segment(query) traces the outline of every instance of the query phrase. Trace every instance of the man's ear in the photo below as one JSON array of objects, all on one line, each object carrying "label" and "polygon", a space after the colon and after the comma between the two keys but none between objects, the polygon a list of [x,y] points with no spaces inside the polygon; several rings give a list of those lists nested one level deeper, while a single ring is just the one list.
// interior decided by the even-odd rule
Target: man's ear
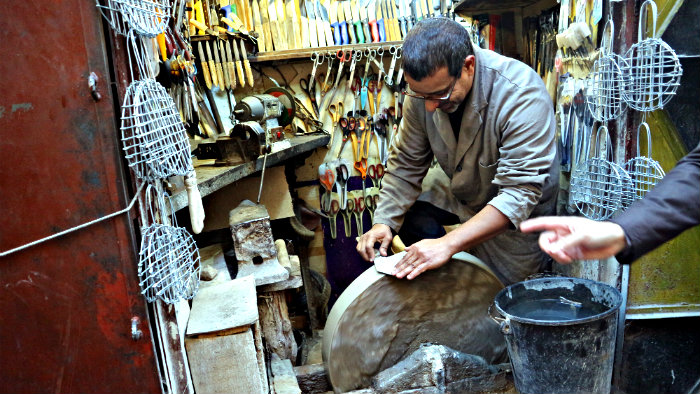
[{"label": "man's ear", "polygon": [[475,64],[475,57],[474,55],[470,55],[465,58],[464,64],[463,66],[468,75],[473,75]]}]

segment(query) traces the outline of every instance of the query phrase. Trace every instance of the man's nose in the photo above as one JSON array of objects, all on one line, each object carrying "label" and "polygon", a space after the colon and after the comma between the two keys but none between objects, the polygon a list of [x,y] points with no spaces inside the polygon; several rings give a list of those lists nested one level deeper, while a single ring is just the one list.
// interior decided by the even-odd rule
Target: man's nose
[{"label": "man's nose", "polygon": [[434,100],[425,100],[425,107],[426,111],[430,112],[434,112],[439,106],[440,105],[440,101]]}]

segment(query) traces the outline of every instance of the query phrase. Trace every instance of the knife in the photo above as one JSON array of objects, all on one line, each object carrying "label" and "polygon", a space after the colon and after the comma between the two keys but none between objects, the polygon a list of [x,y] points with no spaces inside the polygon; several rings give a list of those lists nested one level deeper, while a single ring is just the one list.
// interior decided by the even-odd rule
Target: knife
[{"label": "knife", "polygon": [[226,84],[221,65],[219,54],[218,46],[216,40],[213,43],[213,49],[217,78],[218,82],[218,86],[220,90],[224,90],[226,88]]},{"label": "knife", "polygon": [[306,8],[307,16],[308,19],[309,39],[310,46],[315,48],[319,46],[318,41],[317,34],[316,17],[313,5],[312,0],[304,0],[304,8]]},{"label": "knife", "polygon": [[319,47],[330,46],[331,42],[326,43],[325,27],[324,25],[325,23],[321,15],[320,8],[320,2],[317,0],[310,0],[313,4],[316,21],[317,35]]},{"label": "knife", "polygon": [[202,67],[205,83],[207,88],[210,89],[212,88],[212,83],[208,64],[206,58],[204,57],[204,53],[202,47],[202,42],[200,41],[196,44],[198,44],[198,52],[200,60],[200,63]]},{"label": "knife", "polygon": [[357,41],[360,45],[365,43],[365,39],[363,31],[362,19],[360,15],[359,8],[356,0],[351,0],[351,7],[353,15],[353,18]]},{"label": "knife", "polygon": [[297,48],[306,48],[303,44],[302,33],[302,24],[300,10],[300,0],[292,0],[294,4],[294,16],[295,32],[296,36],[295,37],[295,41],[297,44]]},{"label": "knife", "polygon": [[372,40],[373,43],[379,42],[380,39],[378,31],[376,9],[376,0],[372,0],[367,8],[368,16],[368,23],[370,27]]},{"label": "knife", "polygon": [[390,9],[390,15],[392,23],[392,33],[393,39],[397,41],[402,39],[397,14],[397,9],[395,4],[395,0],[388,0],[388,5]]},{"label": "knife", "polygon": [[245,87],[246,83],[245,82],[245,78],[243,74],[243,71],[240,57],[238,49],[238,45],[235,41],[237,40],[233,39],[233,47],[235,58],[235,64],[239,82],[241,87]]},{"label": "knife", "polygon": [[285,13],[284,0],[273,0],[277,14],[276,16],[280,37],[282,44],[283,49],[292,49],[289,45],[289,38],[287,37],[286,18],[287,20]]},{"label": "knife", "polygon": [[219,86],[218,78],[218,74],[216,70],[215,64],[213,59],[210,47],[209,41],[205,41],[204,47],[205,45],[207,55],[209,68],[212,80],[212,86]]},{"label": "knife", "polygon": [[330,0],[324,0],[323,3],[320,3],[320,7],[324,21],[324,26],[325,38],[328,45],[333,41],[333,35],[329,20],[328,11],[330,3]]},{"label": "knife", "polygon": [[262,29],[264,33],[265,51],[274,51],[272,31],[270,22],[268,8],[269,10],[269,4],[267,0],[260,0],[259,5],[262,23]]},{"label": "knife", "polygon": [[223,40],[218,40],[218,42],[215,42],[215,49],[216,55],[221,61],[218,67],[220,67],[221,71],[221,77],[223,81],[223,86],[221,90],[230,89],[231,85],[230,78],[228,74],[228,69],[226,59],[225,51],[223,47]]},{"label": "knife", "polygon": [[241,50],[241,55],[246,75],[248,79],[248,85],[252,88],[254,85],[254,81],[251,68],[250,63],[247,56],[247,52],[245,48],[244,41],[245,40],[240,40]]},{"label": "knife", "polygon": [[404,39],[407,33],[407,16],[405,2],[404,0],[397,0],[398,2],[398,21],[400,29],[401,37]]},{"label": "knife", "polygon": [[385,28],[385,15],[383,11],[383,5],[384,0],[378,0],[377,5],[377,28],[379,36],[379,42],[385,42],[387,38],[387,32]]},{"label": "knife", "polygon": [[343,12],[346,22],[347,33],[349,38],[349,44],[356,44],[357,41],[354,30],[354,21],[351,8],[350,7],[350,0],[345,0],[341,2],[343,6]]},{"label": "knife", "polygon": [[367,11],[367,7],[360,7],[359,11],[362,24],[364,38],[366,43],[372,42],[372,37],[370,31],[368,15]]},{"label": "knife", "polygon": [[227,61],[227,67],[229,75],[231,82],[231,90],[235,89],[237,85],[236,78],[235,69],[235,65],[231,49],[231,41],[227,41],[225,47],[226,47]]},{"label": "knife", "polygon": [[332,1],[329,8],[330,9],[329,16],[331,26],[333,31],[334,45],[341,45],[340,30],[338,19],[338,1]]},{"label": "knife", "polygon": [[285,21],[284,25],[286,30],[288,49],[296,49],[300,47],[297,41],[297,32],[298,26],[296,23],[296,17],[293,0],[284,0],[285,17]]},{"label": "knife", "polygon": [[258,0],[252,0],[252,9],[253,17],[254,29],[258,36],[257,42],[258,52],[266,52],[265,43],[265,35],[263,27],[262,22]]},{"label": "knife", "polygon": [[310,43],[309,28],[309,23],[306,8],[304,4],[299,4],[300,6],[299,11],[300,15],[301,27],[301,40],[302,48],[307,48],[311,47]]},{"label": "knife", "polygon": [[275,4],[275,0],[271,0],[268,6],[268,13],[273,44],[274,46],[274,50],[281,50],[286,49],[284,44],[287,44],[282,39],[280,35],[280,31],[279,26],[277,19],[277,13]]}]

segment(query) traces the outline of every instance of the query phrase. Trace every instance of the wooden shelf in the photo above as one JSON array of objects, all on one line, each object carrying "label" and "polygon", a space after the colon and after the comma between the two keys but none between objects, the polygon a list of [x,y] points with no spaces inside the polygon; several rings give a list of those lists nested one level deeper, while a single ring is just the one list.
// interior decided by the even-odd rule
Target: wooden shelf
[{"label": "wooden shelf", "polygon": [[336,52],[341,49],[345,50],[368,49],[373,49],[382,48],[387,52],[391,46],[399,46],[403,44],[403,41],[389,41],[387,42],[358,44],[350,45],[331,46],[312,48],[286,50],[282,50],[269,52],[260,52],[255,56],[249,56],[249,60],[252,62],[258,62],[273,61],[295,59],[310,59],[311,55],[314,53]]},{"label": "wooden shelf", "polygon": [[478,14],[497,13],[530,6],[538,2],[540,0],[507,0],[495,2],[492,0],[463,0],[457,2],[454,6],[455,12],[459,12],[461,14]]},{"label": "wooden shelf", "polygon": [[[261,155],[257,160],[233,166],[201,166],[196,168],[197,180],[200,193],[204,197],[236,181],[261,170],[264,158]],[[269,154],[267,158],[266,167],[271,167],[300,154],[324,146],[329,142],[330,136],[326,134],[313,134],[309,135],[299,136],[289,139],[290,146],[278,151]],[[181,189],[173,191],[171,199],[174,211],[177,211],[188,206],[188,197],[183,187]]]}]

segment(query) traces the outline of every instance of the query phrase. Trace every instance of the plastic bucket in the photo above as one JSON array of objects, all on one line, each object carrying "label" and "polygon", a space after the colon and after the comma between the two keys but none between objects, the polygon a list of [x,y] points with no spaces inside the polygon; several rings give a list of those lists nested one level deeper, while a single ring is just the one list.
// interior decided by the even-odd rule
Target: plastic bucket
[{"label": "plastic bucket", "polygon": [[506,340],[516,388],[521,393],[610,393],[618,313],[622,298],[617,289],[602,283],[586,279],[563,277],[551,277],[525,281],[506,287],[497,294],[493,305],[500,316],[490,316],[499,323]]}]

